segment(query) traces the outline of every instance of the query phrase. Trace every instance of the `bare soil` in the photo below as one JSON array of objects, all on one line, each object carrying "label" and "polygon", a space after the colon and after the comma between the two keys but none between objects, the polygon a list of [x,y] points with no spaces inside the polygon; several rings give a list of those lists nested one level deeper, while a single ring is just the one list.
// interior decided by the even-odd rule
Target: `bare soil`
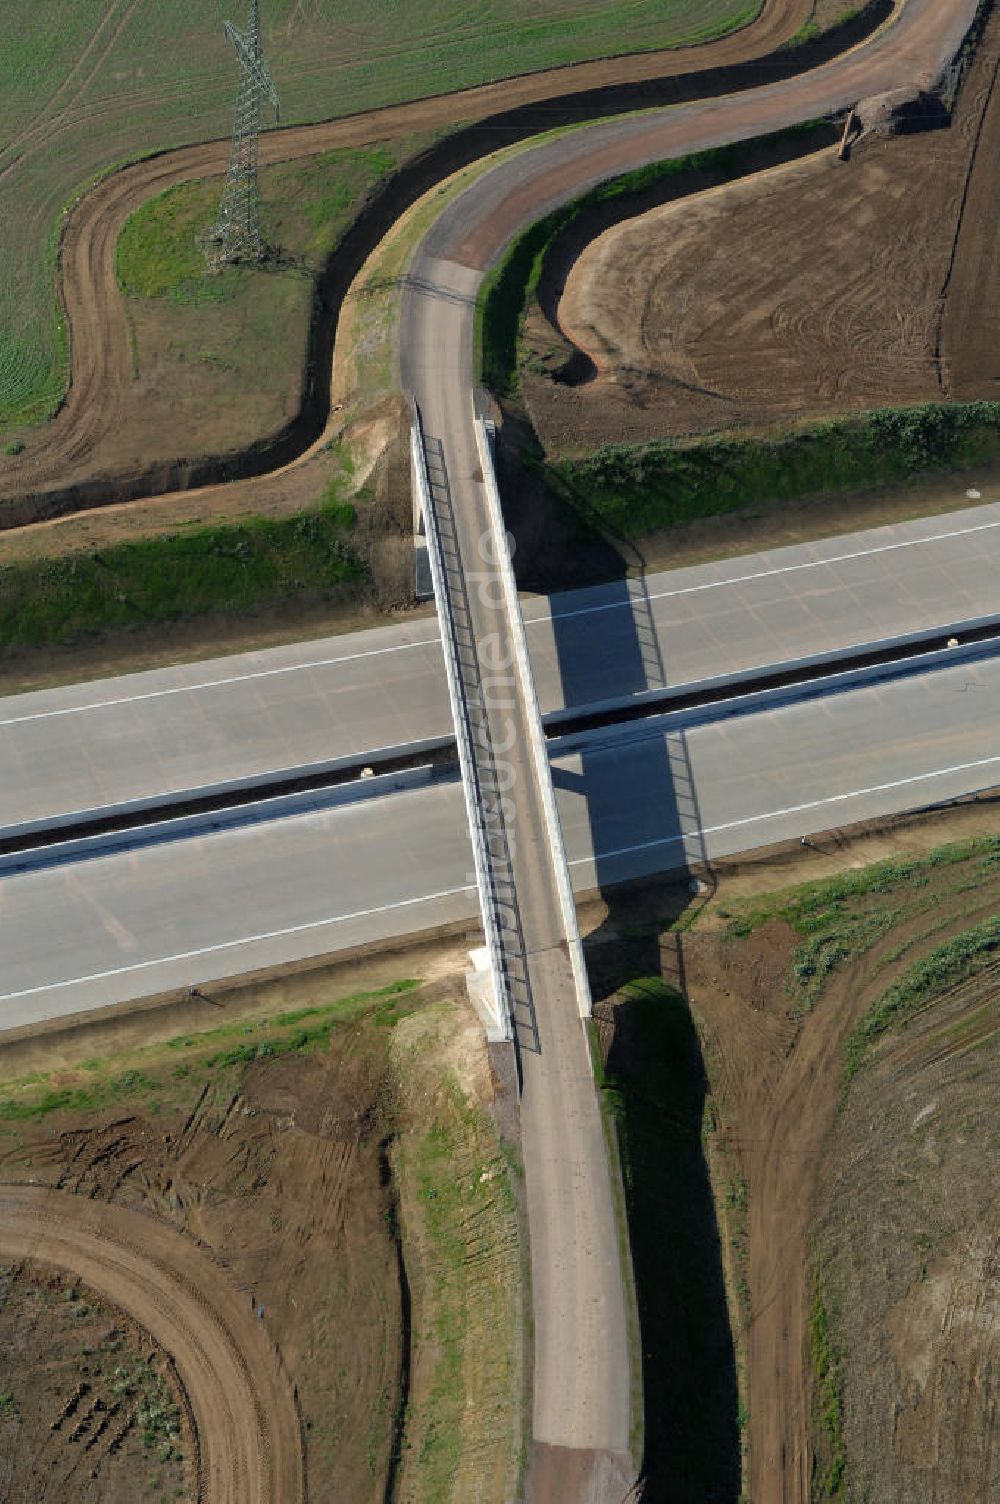
[{"label": "bare soil", "polygon": [[[995,397],[1000,387],[994,310],[1000,289],[1000,238],[990,205],[991,169],[1000,130],[1000,100],[995,82],[1000,54],[1000,16],[990,21],[963,86],[950,130],[863,140],[843,163],[831,149],[636,216],[590,240],[584,225],[564,252],[564,286],[556,313],[559,334],[591,358],[590,377],[573,386],[528,368],[521,383],[528,407],[545,449],[557,452],[734,429],[766,432],[773,425],[892,404]],[[537,308],[529,325],[526,365],[552,364],[553,328]]]},{"label": "bare soil", "polygon": [[[992,1172],[999,1027],[997,977],[928,1009],[915,1025],[887,1037],[843,1100],[843,1044],[852,1027],[903,969],[932,947],[996,912],[998,880],[972,862],[931,870],[928,883],[866,903],[895,910],[886,934],[836,967],[810,1010],[797,1001],[791,961],[802,937],[777,918],[742,937],[729,932],[730,914],[787,884],[856,869],[877,858],[917,855],[946,840],[1000,830],[1000,809],[981,805],[822,839],[815,850],[788,849],[749,863],[722,864],[709,894],[693,899],[687,885],[652,884],[612,898],[589,945],[592,973],[608,987],[624,976],[661,975],[687,996],[701,1048],[691,1051],[689,1093],[706,1079],[701,1156],[688,1146],[690,1192],[675,1248],[660,1249],[662,1281],[687,1248],[703,1206],[706,1166],[715,1191],[717,1233],[703,1232],[697,1269],[722,1257],[744,1417],[740,1440],[743,1492],[757,1504],[809,1504],[819,1447],[808,1325],[817,1252],[828,1272],[850,1485],[874,1500],[960,1504],[996,1497],[996,1362],[1000,1325],[995,1293],[998,1222]],[[698,1388],[700,1421],[719,1447],[729,1433],[726,1342],[706,1326],[685,1354],[674,1304],[669,1329],[677,1349],[659,1356]],[[708,1484],[681,1492],[670,1470],[650,1478],[650,1499],[727,1497],[725,1457],[718,1457]],[[629,1046],[629,1003],[624,1002],[604,1038],[611,1060]],[[682,1093],[676,1090],[663,1132],[673,1166]],[[664,923],[694,904],[699,913],[691,929],[664,930]],[[647,1413],[647,1458],[669,1420]],[[931,1103],[919,1135],[913,1119]],[[698,1299],[693,1281],[683,1299]]]},{"label": "bare soil", "polygon": [[8,1266],[0,1276],[0,1349],[3,1353],[0,1406],[0,1499],[60,1504],[69,1497],[81,1504],[132,1504],[137,1499],[191,1499],[196,1485],[194,1438],[172,1360],[131,1319],[103,1302],[77,1279],[42,1262],[24,1260]]},{"label": "bare soil", "polygon": [[1000,1490],[998,1359],[1000,1355],[1000,1206],[993,1167],[1000,1157],[1000,1131],[996,1110],[1000,1081],[1000,981],[994,969],[926,1010],[899,1037],[891,1040],[853,1086],[829,1150],[824,1180],[825,1204],[814,1239],[831,1308],[835,1338],[841,1343],[845,1441],[858,1493],[893,1504],[950,1504],[951,1500],[992,1501]]},{"label": "bare soil", "polygon": [[[177,1022],[147,1014],[4,1048],[3,1076],[37,1062],[52,1090],[88,1090],[95,1079],[86,1051],[104,1052],[160,1085],[101,1109],[66,1108],[0,1121],[0,1257],[15,1273],[0,1285],[0,1329],[17,1337],[0,1349],[0,1427],[11,1479],[38,1477],[26,1493],[0,1489],[0,1498],[55,1499],[60,1481],[81,1479],[75,1498],[90,1500],[89,1469],[97,1464],[94,1500],[156,1499],[161,1478],[193,1500],[270,1504],[345,1499],[381,1504],[391,1487],[411,1498],[507,1498],[516,1461],[519,1412],[507,1365],[516,1361],[516,1314],[508,1310],[518,1263],[514,1220],[498,1242],[490,1219],[501,1197],[496,1137],[484,1112],[492,1100],[492,1080],[480,1031],[470,1011],[447,1000],[456,984],[440,977],[430,1009],[409,998],[399,1017],[367,1015],[335,1027],[326,1047],[207,1070],[197,1032],[150,1052],[149,1040],[176,1038]],[[456,1114],[451,1170],[479,1194],[467,1226],[446,1224],[455,1249],[475,1239],[476,1267],[462,1288],[471,1310],[456,1313],[438,1295],[438,1283],[457,1281],[435,1237],[422,1230],[421,1158],[444,1113]],[[176,1458],[143,1451],[141,1420],[122,1429],[142,1398],[118,1407],[109,1426],[87,1447],[110,1403],[103,1390],[126,1360],[111,1356],[120,1341],[132,1344],[162,1377],[180,1417]],[[330,1000],[331,975],[378,981],[390,963],[375,959],[344,969],[321,970],[228,994],[203,1007],[203,1028],[245,1019],[244,1037],[280,1004],[298,1011]],[[480,1475],[474,1495],[460,1482],[438,1494],[424,1485],[422,1457],[432,1452],[441,1399],[436,1322],[442,1312],[464,1379],[448,1441]],[[48,1426],[65,1404],[89,1420],[76,1436]],[[425,969],[451,971],[456,953],[441,947],[424,955]],[[69,1326],[57,1294],[65,1282],[81,1291]],[[475,1323],[495,1323],[502,1311],[508,1338],[490,1345]],[[421,1445],[404,1457],[403,1424]],[[43,1285],[27,1276],[41,1259]],[[82,1382],[87,1404],[69,1403]],[[218,1049],[240,1045],[240,1028]]]}]

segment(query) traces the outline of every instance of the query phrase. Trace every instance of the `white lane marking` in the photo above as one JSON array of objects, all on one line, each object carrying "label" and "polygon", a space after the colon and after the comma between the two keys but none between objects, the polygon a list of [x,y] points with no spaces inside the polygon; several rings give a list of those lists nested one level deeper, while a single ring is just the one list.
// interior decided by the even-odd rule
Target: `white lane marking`
[{"label": "white lane marking", "polygon": [[688,832],[599,853],[599,855],[573,859],[568,865],[581,865],[654,848],[658,846],[679,843],[697,838],[839,803],[873,794],[913,785],[918,783],[1000,763],[1000,754],[990,757],[927,772],[886,783],[858,789],[712,826],[697,826]]},{"label": "white lane marking", "polygon": [[[0,1002],[12,1001],[71,986],[84,984],[218,952],[243,945],[280,938],[384,912],[388,912],[474,891],[475,885],[466,885],[385,905],[244,937],[81,977],[67,979],[0,995]],[[1000,763],[1000,754],[882,784],[851,791],[709,827],[701,827],[681,835],[602,852],[597,860],[603,860],[752,824],[922,782],[960,772]],[[590,856],[571,860],[569,866],[582,865],[596,860]]]},{"label": "white lane marking", "polygon": [[158,966],[191,959],[236,947],[285,937],[381,913],[413,906],[474,891],[473,884],[407,899],[394,903],[321,919],[268,932],[264,932],[96,973],[49,983],[18,991],[0,995],[0,1002],[7,1002],[64,988],[104,980]]},{"label": "white lane marking", "polygon": [[[182,694],[193,694],[207,690],[375,657],[440,643],[436,635],[429,638],[361,652],[235,675],[198,684],[181,685],[143,693],[4,719],[0,719],[0,727],[111,708]],[[827,559],[808,561],[676,589],[650,593],[647,598],[653,602],[846,562],[891,551],[950,540],[1000,527],[1000,521],[965,528],[847,553]],[[558,614],[558,621],[629,608],[631,601],[620,600]],[[551,614],[547,612],[536,616],[524,615],[525,626],[529,626],[552,621]]]},{"label": "white lane marking", "polygon": [[430,645],[441,644],[438,636],[361,652],[246,673],[195,684],[179,685],[128,696],[19,716],[0,721],[0,727],[134,704],[181,694],[189,694],[318,668],[322,668]]},{"label": "white lane marking", "polygon": [[[822,559],[788,565],[675,589],[649,593],[647,597],[649,601],[664,600],[793,573],[835,565],[892,551],[945,541],[1000,527],[999,521],[992,522],[915,539],[905,540]],[[620,600],[557,614],[555,620],[562,621],[599,612],[630,608],[632,600]],[[549,621],[549,614],[531,618],[525,617],[526,624]]]}]

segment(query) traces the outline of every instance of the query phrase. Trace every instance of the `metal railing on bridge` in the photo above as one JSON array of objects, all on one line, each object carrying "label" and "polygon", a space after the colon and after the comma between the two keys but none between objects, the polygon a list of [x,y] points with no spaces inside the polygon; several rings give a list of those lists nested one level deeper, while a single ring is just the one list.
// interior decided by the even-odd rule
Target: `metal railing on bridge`
[{"label": "metal railing on bridge", "polygon": [[522,1045],[526,1034],[536,1035],[520,917],[517,904],[510,848],[503,812],[503,791],[497,774],[464,574],[454,539],[448,487],[440,441],[427,437],[415,403],[411,447],[414,480],[424,521],[429,563],[439,619],[451,710],[455,728],[481,915],[489,960],[496,1019],[493,1038],[512,1040],[516,1026]]}]

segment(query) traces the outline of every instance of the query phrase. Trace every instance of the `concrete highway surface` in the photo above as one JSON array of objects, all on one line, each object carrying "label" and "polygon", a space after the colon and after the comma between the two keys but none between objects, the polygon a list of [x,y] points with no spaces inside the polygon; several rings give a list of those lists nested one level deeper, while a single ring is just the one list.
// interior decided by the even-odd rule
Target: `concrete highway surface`
[{"label": "concrete highway surface", "polygon": [[[451,781],[367,803],[4,878],[0,885],[0,1025],[7,1028],[434,926],[477,915],[460,785]],[[560,813],[577,891],[678,864],[681,832],[693,857],[704,847],[714,857],[948,798],[1000,782],[1000,660],[992,659],[691,729],[665,738],[639,726],[601,732],[590,749],[555,758]],[[694,789],[698,818],[677,809],[685,778]]]},{"label": "concrete highway surface", "polygon": [[[451,724],[435,617],[395,626],[0,699],[0,827],[345,758],[359,759],[449,733]],[[1000,598],[1000,503],[988,503],[959,511],[650,576],[524,602],[529,643],[543,713],[659,687],[686,683],[998,613]]]}]

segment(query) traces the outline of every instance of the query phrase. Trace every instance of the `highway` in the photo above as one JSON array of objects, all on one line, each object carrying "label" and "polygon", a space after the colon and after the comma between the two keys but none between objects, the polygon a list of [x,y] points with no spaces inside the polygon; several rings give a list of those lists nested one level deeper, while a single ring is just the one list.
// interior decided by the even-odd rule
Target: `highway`
[{"label": "highway", "polygon": [[[0,827],[344,759],[358,761],[451,732],[436,618],[418,619],[399,625],[0,699]],[[999,613],[1000,597],[1000,504],[993,502],[936,516],[701,565],[524,602],[528,638],[543,714],[668,685],[679,685]]]},{"label": "highway", "polygon": [[[331,811],[4,878],[0,885],[0,1023],[7,1028],[402,934],[476,916],[460,785],[449,782]],[[1000,784],[1000,660],[990,660],[690,729],[683,733],[707,851],[713,858]],[[576,891],[677,865],[680,858],[676,798],[668,777],[667,754],[677,758],[680,736],[653,736],[631,727],[624,733],[602,732],[588,752],[556,756],[554,774]],[[692,856],[701,850],[695,821],[683,821]]]}]

